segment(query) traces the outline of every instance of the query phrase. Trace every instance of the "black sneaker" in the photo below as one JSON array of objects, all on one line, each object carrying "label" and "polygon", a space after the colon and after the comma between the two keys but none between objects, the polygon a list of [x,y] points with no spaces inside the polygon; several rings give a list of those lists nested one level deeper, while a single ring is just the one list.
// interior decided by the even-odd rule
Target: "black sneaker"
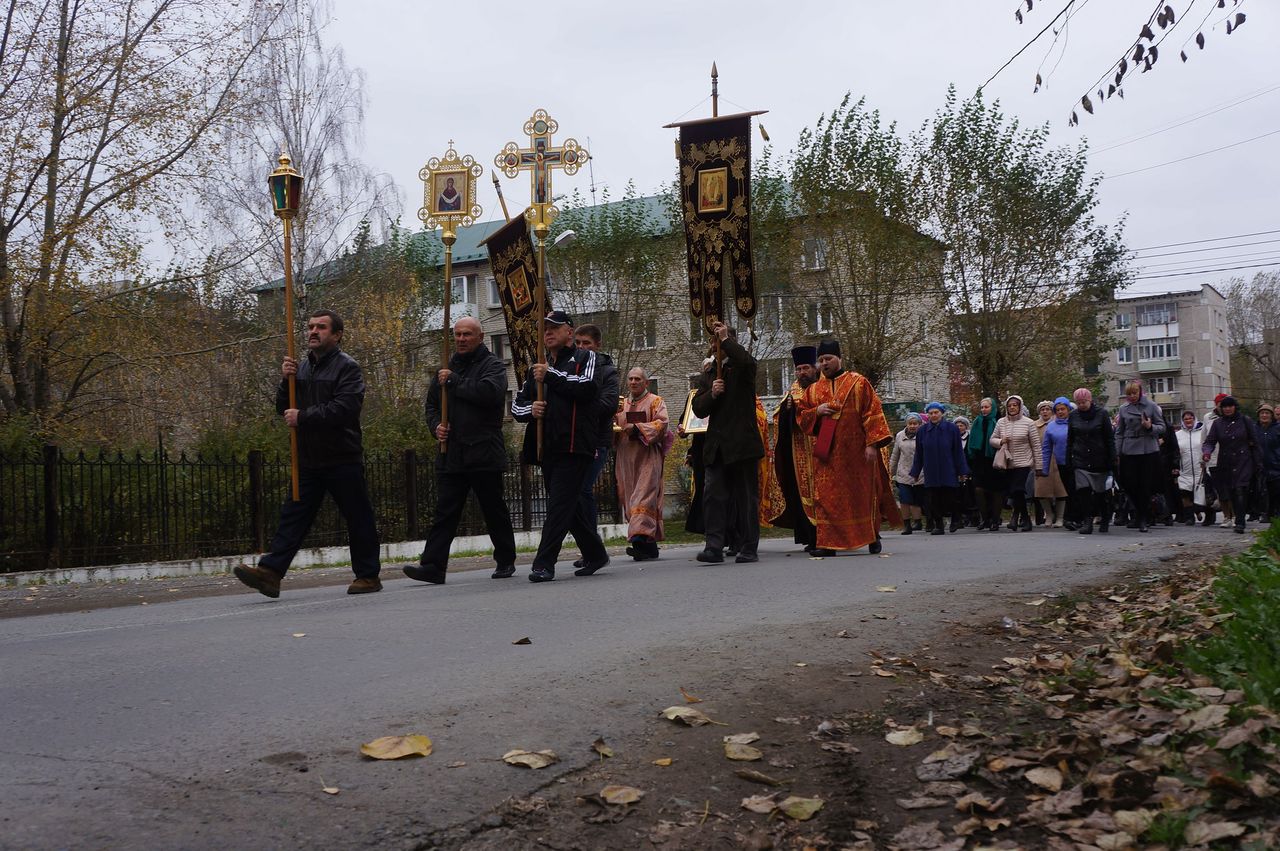
[{"label": "black sneaker", "polygon": [[573,568],[580,568],[583,566],[584,560],[580,558],[573,562]]},{"label": "black sneaker", "polygon": [[491,578],[496,579],[502,579],[514,576],[516,569],[514,564],[510,565],[498,566],[491,575]]},{"label": "black sneaker", "polygon": [[815,547],[810,552],[811,556],[819,558],[831,557],[836,555],[836,551],[832,549],[819,547]]},{"label": "black sneaker", "polygon": [[446,569],[433,566],[417,565],[406,565],[402,568],[404,575],[411,579],[432,584],[446,584]]},{"label": "black sneaker", "polygon": [[696,560],[705,563],[724,563],[724,555],[719,551],[712,549],[705,549],[696,555]]},{"label": "black sneaker", "polygon": [[529,575],[529,581],[537,583],[553,581],[555,577],[553,569],[541,568],[534,568]]},{"label": "black sneaker", "polygon": [[607,555],[601,562],[587,562],[584,560],[580,567],[574,571],[574,575],[581,577],[590,576],[609,564],[610,560]]},{"label": "black sneaker", "polygon": [[882,542],[878,537],[877,540],[872,543],[867,547],[870,554],[878,554],[882,552]]},{"label": "black sneaker", "polygon": [[740,553],[735,559],[735,563],[755,563],[759,561],[758,555],[752,554]]}]

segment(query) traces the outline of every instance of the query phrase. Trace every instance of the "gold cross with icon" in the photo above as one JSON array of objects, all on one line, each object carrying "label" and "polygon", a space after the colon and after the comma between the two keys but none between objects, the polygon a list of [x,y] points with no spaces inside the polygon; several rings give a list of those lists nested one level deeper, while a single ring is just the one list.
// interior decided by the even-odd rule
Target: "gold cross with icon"
[{"label": "gold cross with icon", "polygon": [[558,130],[558,124],[544,109],[537,109],[524,125],[524,133],[530,137],[529,148],[522,148],[515,142],[508,142],[494,160],[495,167],[502,170],[507,177],[514,178],[522,171],[530,172],[531,188],[531,207],[528,216],[533,224],[547,227],[559,212],[552,202],[551,171],[555,168],[563,169],[566,175],[573,175],[589,158],[589,152],[580,146],[576,139],[568,138],[559,146],[552,145],[552,137]]}]

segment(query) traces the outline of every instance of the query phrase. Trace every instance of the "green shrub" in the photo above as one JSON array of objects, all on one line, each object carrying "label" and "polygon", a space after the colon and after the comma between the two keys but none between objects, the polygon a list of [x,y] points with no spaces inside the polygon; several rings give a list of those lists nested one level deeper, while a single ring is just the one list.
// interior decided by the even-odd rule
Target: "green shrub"
[{"label": "green shrub", "polygon": [[1280,710],[1280,524],[1273,523],[1247,551],[1223,561],[1213,585],[1213,604],[1221,615],[1229,615],[1208,639],[1185,650],[1185,659],[1190,667],[1211,677],[1221,688],[1241,688],[1251,702]]}]

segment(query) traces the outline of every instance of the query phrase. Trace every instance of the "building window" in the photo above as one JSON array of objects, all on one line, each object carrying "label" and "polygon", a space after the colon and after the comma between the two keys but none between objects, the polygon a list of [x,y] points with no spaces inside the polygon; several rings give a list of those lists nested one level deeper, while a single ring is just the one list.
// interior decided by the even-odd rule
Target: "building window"
[{"label": "building window", "polygon": [[801,263],[803,269],[813,271],[823,270],[827,268],[827,244],[825,239],[819,237],[803,239]]},{"label": "building window", "polygon": [[476,290],[477,276],[473,275],[465,275],[463,276],[455,276],[451,279],[452,287],[452,301],[456,304],[475,304],[477,294]]},{"label": "building window", "polygon": [[921,399],[925,401],[931,401],[928,376],[922,373],[921,380]]},{"label": "building window", "polygon": [[689,331],[689,338],[692,343],[700,343],[706,341],[708,336],[704,326],[702,318],[690,316]]},{"label": "building window", "polygon": [[656,320],[653,316],[641,320],[633,336],[633,348],[637,350],[648,350],[655,349],[657,345]]},{"label": "building window", "polygon": [[761,296],[758,326],[762,332],[777,332],[783,329],[783,300],[781,295],[775,294]]},{"label": "building window", "polygon": [[1175,376],[1161,376],[1148,379],[1147,384],[1147,388],[1150,393],[1154,394],[1158,393],[1162,394],[1175,392],[1176,388]]},{"label": "building window", "polygon": [[488,283],[490,306],[495,307],[502,307],[501,293],[497,282],[495,278],[489,278]]},{"label": "building window", "polygon": [[830,306],[822,303],[810,303],[807,307],[808,326],[811,333],[829,333],[833,328],[833,312]]},{"label": "building window", "polygon": [[881,384],[882,390],[880,394],[884,399],[896,399],[896,382],[892,373],[883,378]]},{"label": "building window", "polygon": [[1178,321],[1177,316],[1176,303],[1169,302],[1140,305],[1137,309],[1137,325],[1142,326],[1147,326],[1173,323]]},{"label": "building window", "polygon": [[507,335],[503,334],[492,335],[490,339],[490,349],[493,355],[499,359],[504,361],[508,359],[507,342]]},{"label": "building window", "polygon": [[1132,314],[1125,312],[1127,313],[1117,313],[1115,316],[1115,330],[1129,330],[1132,326]]},{"label": "building window", "polygon": [[1133,352],[1131,346],[1124,346],[1116,349],[1116,360],[1118,364],[1131,364],[1133,361]]},{"label": "building window", "polygon": [[792,373],[792,365],[789,359],[771,359],[760,362],[757,375],[757,390],[760,396],[781,396],[787,393],[793,380]]},{"label": "building window", "polygon": [[657,377],[652,377],[648,379],[648,388],[649,392],[656,395],[658,394],[659,380]]},{"label": "building window", "polygon": [[1150,340],[1138,341],[1138,361],[1166,360],[1178,357],[1178,338],[1158,338]]}]

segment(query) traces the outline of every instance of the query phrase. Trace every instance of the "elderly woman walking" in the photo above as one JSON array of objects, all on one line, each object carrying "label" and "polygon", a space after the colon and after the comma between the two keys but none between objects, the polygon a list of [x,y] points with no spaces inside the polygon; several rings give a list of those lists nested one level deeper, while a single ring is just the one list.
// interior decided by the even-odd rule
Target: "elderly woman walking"
[{"label": "elderly woman walking", "polygon": [[1239,411],[1237,400],[1228,395],[1217,405],[1221,415],[1214,421],[1202,443],[1202,456],[1207,466],[1214,449],[1218,448],[1218,490],[1220,498],[1228,495],[1233,508],[1236,533],[1243,533],[1248,512],[1249,490],[1257,473],[1261,472],[1263,463],[1260,433],[1254,421]]},{"label": "elderly woman walking", "polygon": [[1257,410],[1263,465],[1264,480],[1263,484],[1266,490],[1266,501],[1267,515],[1264,519],[1273,520],[1280,515],[1280,424],[1277,420],[1274,406],[1264,403]]},{"label": "elderly woman walking", "polygon": [[1128,525],[1144,533],[1149,531],[1153,485],[1164,480],[1160,466],[1160,437],[1166,432],[1161,408],[1145,396],[1141,381],[1131,380],[1125,386],[1126,402],[1119,407],[1115,438],[1121,484],[1134,509]]},{"label": "elderly woman walking", "polygon": [[[953,517],[953,525],[978,527],[979,519],[978,506],[975,495],[975,487],[972,474],[972,467],[970,463],[970,475],[964,479],[958,493],[956,511]],[[960,434],[962,445],[965,449],[967,463],[968,457],[967,447],[971,423],[968,417],[962,415],[956,417],[954,422]]]},{"label": "elderly woman walking", "polygon": [[981,399],[979,409],[980,413],[974,420],[969,431],[966,446],[966,453],[980,513],[980,528],[995,531],[999,530],[1004,497],[1004,471],[994,469],[993,464],[996,449],[991,443],[999,417],[996,402],[992,397]]},{"label": "elderly woman walking", "polygon": [[1023,399],[1019,396],[1011,394],[1005,402],[1005,416],[998,421],[990,443],[997,448],[997,458],[994,463],[998,469],[1001,465],[1000,455],[1003,454],[1007,479],[1006,484],[1013,506],[1012,526],[1025,532],[1031,531],[1033,527],[1028,511],[1027,494],[1028,479],[1041,453],[1039,431],[1034,422],[1023,414]]},{"label": "elderly woman walking", "polygon": [[1072,498],[1075,502],[1074,515],[1077,519],[1079,534],[1093,534],[1093,516],[1100,516],[1099,533],[1108,532],[1112,512],[1111,508],[1108,479],[1113,477],[1116,463],[1114,434],[1111,418],[1105,410],[1094,404],[1091,390],[1082,387],[1073,392],[1077,408],[1068,415],[1067,441],[1065,456],[1074,476]]},{"label": "elderly woman walking", "polygon": [[895,436],[889,463],[889,469],[897,491],[903,519],[903,536],[921,528],[922,511],[924,502],[923,495],[922,477],[911,473],[917,449],[917,435],[923,421],[918,413],[912,412],[907,415],[904,429]]},{"label": "elderly woman walking", "polygon": [[[954,512],[956,495],[961,482],[969,473],[958,427],[943,418],[944,406],[936,401],[925,406],[929,421],[921,427],[916,439],[916,452],[910,473],[914,475],[923,474],[928,521],[927,528],[934,535],[944,535],[946,519]],[[951,531],[956,532],[960,526],[953,521]]]},{"label": "elderly woman walking", "polygon": [[1066,397],[1060,396],[1052,404],[1053,417],[1046,422],[1037,425],[1041,433],[1041,453],[1038,460],[1035,488],[1037,498],[1045,508],[1048,523],[1055,527],[1075,528],[1074,513],[1069,510],[1068,498],[1072,489],[1067,484],[1071,472],[1066,456],[1066,444],[1070,406]]},{"label": "elderly woman walking", "polygon": [[1213,525],[1213,510],[1207,506],[1205,485],[1206,467],[1202,457],[1202,445],[1205,431],[1201,422],[1197,421],[1194,411],[1185,409],[1181,417],[1181,426],[1174,436],[1177,448],[1177,464],[1174,471],[1181,500],[1183,523],[1189,526],[1195,524],[1197,513],[1206,512],[1205,525]]}]

